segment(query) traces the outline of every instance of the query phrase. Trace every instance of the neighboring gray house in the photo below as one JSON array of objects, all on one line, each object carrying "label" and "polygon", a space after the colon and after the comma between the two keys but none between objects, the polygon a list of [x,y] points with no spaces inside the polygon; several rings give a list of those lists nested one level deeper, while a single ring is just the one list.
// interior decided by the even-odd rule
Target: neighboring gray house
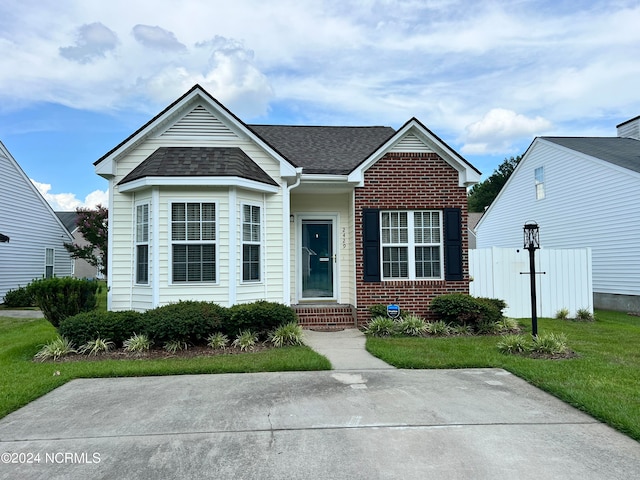
[{"label": "neighboring gray house", "polygon": [[[55,213],[72,235],[74,243],[81,247],[89,245],[89,243],[78,229],[77,224],[78,213],[74,211],[69,212],[63,211],[56,211]],[[98,271],[97,267],[91,265],[84,259],[79,258],[74,260],[73,275],[76,278],[101,279],[105,276]]]},{"label": "neighboring gray house", "polygon": [[0,231],[3,237],[0,243],[0,302],[7,291],[25,285],[38,278],[53,276],[68,276],[72,274],[73,262],[63,244],[74,239],[4,145],[0,141]]},{"label": "neighboring gray house", "polygon": [[523,247],[523,225],[530,220],[540,225],[540,239],[542,248],[569,248],[592,247],[594,307],[627,311],[640,311],[640,115],[617,126],[618,137],[539,137],[534,140],[498,196],[488,209],[476,227],[477,248],[498,247]]}]

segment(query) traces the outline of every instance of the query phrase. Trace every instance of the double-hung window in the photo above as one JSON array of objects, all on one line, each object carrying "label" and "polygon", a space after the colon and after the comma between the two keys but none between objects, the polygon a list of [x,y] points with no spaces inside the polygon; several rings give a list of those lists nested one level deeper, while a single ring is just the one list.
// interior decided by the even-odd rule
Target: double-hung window
[{"label": "double-hung window", "polygon": [[182,282],[216,282],[216,207],[215,203],[176,202],[171,204],[171,231],[172,253],[172,281],[177,283]]},{"label": "double-hung window", "polygon": [[542,166],[535,169],[534,174],[535,179],[536,199],[540,200],[545,198],[544,177],[544,167]]},{"label": "double-hung window", "polygon": [[246,282],[257,281],[261,281],[261,211],[260,206],[244,204],[242,208],[242,280]]},{"label": "double-hung window", "polygon": [[442,223],[440,211],[382,211],[381,217],[382,275],[385,280],[402,279],[442,279]]},{"label": "double-hung window", "polygon": [[135,261],[136,269],[135,279],[137,284],[148,284],[149,278],[149,204],[141,204],[136,206],[136,224],[135,239],[136,257]]},{"label": "double-hung window", "polygon": [[54,276],[55,254],[55,250],[52,248],[45,248],[45,278],[51,278]]}]

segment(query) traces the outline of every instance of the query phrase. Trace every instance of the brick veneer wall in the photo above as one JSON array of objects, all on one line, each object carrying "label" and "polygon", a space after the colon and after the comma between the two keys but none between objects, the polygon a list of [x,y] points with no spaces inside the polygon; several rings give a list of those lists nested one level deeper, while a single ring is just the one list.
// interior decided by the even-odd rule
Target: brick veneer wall
[{"label": "brick veneer wall", "polygon": [[[468,262],[467,205],[466,188],[458,186],[458,172],[434,153],[388,153],[365,172],[364,187],[356,188],[355,194],[356,272],[357,317],[359,326],[371,319],[368,310],[369,305],[396,303],[404,309],[428,319],[432,318],[428,306],[434,297],[442,294],[456,292],[469,293]],[[367,282],[363,282],[363,255],[362,212],[364,208],[399,210],[458,208],[462,209],[462,244],[464,281],[434,281],[428,280]]]}]

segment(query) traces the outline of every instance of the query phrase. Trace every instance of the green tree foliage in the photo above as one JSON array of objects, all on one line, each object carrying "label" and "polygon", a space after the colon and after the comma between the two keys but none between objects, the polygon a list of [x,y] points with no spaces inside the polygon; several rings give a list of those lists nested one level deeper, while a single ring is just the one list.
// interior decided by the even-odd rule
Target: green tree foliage
[{"label": "green tree foliage", "polygon": [[485,180],[473,186],[470,191],[468,197],[468,206],[469,212],[483,212],[492,202],[496,197],[520,161],[523,156],[520,155],[515,157],[506,158],[491,175]]},{"label": "green tree foliage", "polygon": [[91,265],[98,268],[106,277],[107,271],[108,245],[108,209],[98,204],[95,209],[91,209],[80,207],[76,211],[78,215],[76,224],[80,233],[89,244],[84,246],[81,246],[74,243],[65,243],[64,246],[73,258],[79,258],[84,259]]}]

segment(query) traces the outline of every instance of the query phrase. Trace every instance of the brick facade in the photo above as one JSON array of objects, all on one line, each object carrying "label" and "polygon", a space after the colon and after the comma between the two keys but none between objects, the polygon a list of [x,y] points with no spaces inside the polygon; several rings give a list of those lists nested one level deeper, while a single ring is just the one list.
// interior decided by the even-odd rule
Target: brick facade
[{"label": "brick facade", "polygon": [[[357,318],[359,326],[369,320],[368,306],[375,304],[397,303],[404,309],[428,319],[431,317],[428,307],[434,297],[445,293],[458,292],[468,293],[469,288],[468,265],[467,202],[466,188],[458,186],[458,172],[435,153],[388,153],[365,172],[364,187],[355,189],[356,276],[357,306]],[[436,210],[447,208],[460,208],[462,212],[462,256],[464,277],[463,281],[452,281],[438,280],[363,282],[363,231],[362,210],[367,208],[389,210],[415,210],[419,209]]]}]

